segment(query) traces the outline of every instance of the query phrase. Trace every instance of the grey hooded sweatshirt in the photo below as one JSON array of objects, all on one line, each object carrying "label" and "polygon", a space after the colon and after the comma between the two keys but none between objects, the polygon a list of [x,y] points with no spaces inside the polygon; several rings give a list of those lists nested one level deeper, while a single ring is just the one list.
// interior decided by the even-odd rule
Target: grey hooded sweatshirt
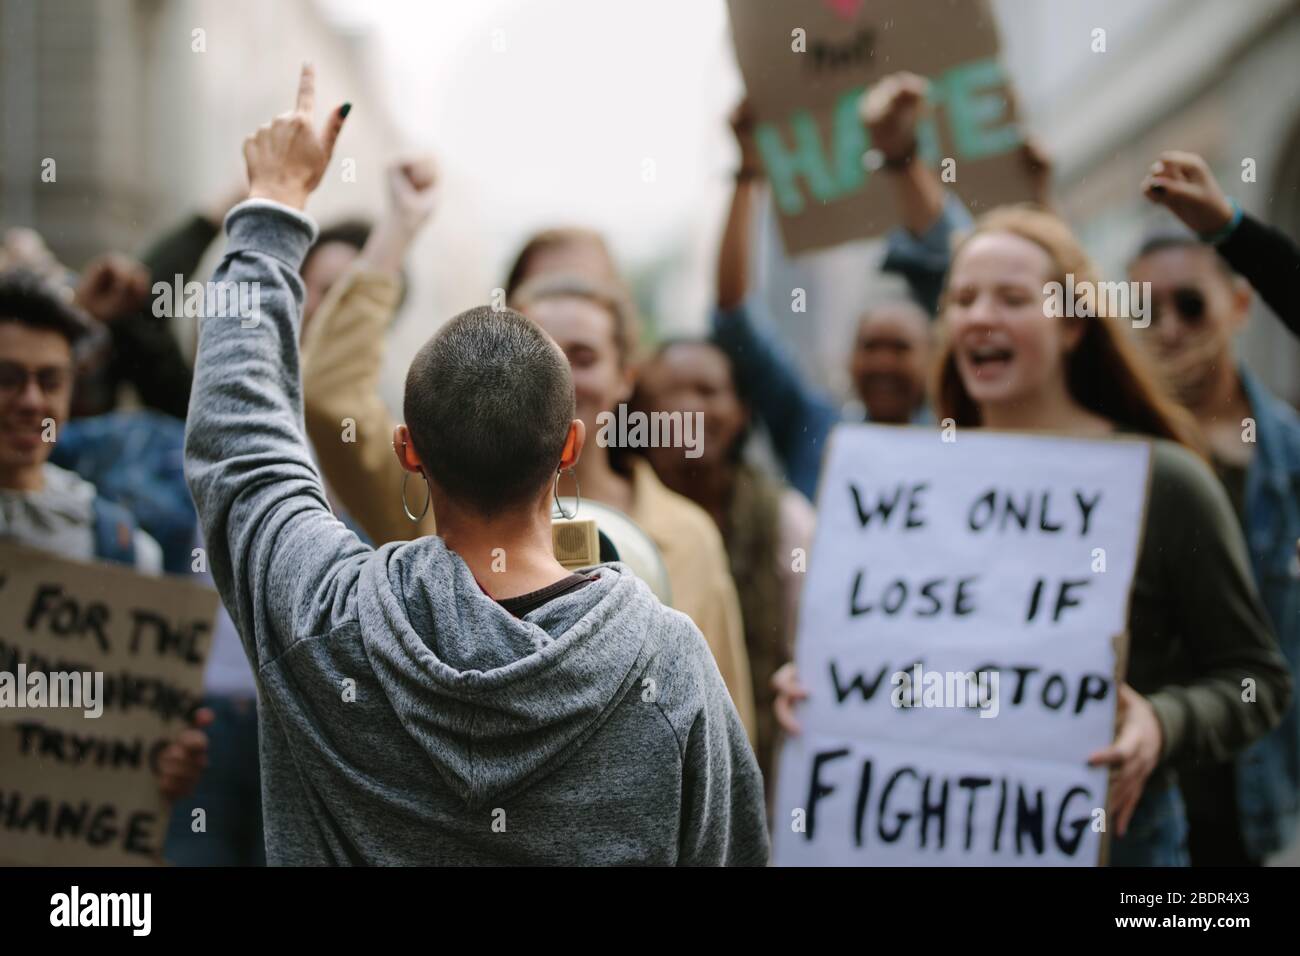
[{"label": "grey hooded sweatshirt", "polygon": [[768,857],[762,781],[746,735],[702,635],[685,615],[662,606],[644,583],[619,564],[598,567],[593,581],[517,619],[485,594],[461,559],[434,536],[370,549],[332,515],[303,436],[297,329],[303,293],[298,269],[316,230],[310,219],[275,203],[248,201],[228,214],[228,247],[209,291],[187,424],[186,471],[208,544],[210,568],[256,673],[259,694],[263,799],[268,861],[274,864],[764,864]]}]

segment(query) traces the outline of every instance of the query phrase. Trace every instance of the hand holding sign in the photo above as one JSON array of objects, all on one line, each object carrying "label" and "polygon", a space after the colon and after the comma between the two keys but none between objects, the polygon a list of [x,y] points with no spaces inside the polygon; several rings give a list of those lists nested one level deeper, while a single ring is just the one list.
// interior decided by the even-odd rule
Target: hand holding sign
[{"label": "hand holding sign", "polygon": [[887,163],[900,163],[912,157],[917,149],[916,126],[924,108],[929,84],[926,78],[904,71],[884,77],[864,94],[859,105],[861,118],[868,129],[873,147],[881,152]]},{"label": "hand holding sign", "polygon": [[1094,754],[1089,760],[1090,766],[1110,766],[1113,771],[1110,788],[1109,804],[1118,836],[1124,835],[1149,777],[1159,760],[1163,745],[1163,732],[1153,706],[1125,682],[1119,689],[1118,704],[1119,727],[1115,741],[1108,747]]},{"label": "hand holding sign", "polygon": [[243,148],[250,186],[249,197],[270,199],[298,209],[304,208],[307,198],[319,184],[330,159],[344,120],[350,109],[350,104],[344,103],[332,111],[323,129],[318,134],[314,127],[315,74],[311,64],[303,64],[295,109],[276,117],[271,123],[264,124],[244,142]]},{"label": "hand holding sign", "polygon": [[799,735],[803,730],[794,715],[794,707],[808,697],[808,691],[799,680],[795,663],[791,661],[779,668],[772,678],[771,684],[777,695],[774,702],[775,715],[780,726],[788,735]]},{"label": "hand holding sign", "polygon": [[194,725],[181,731],[159,756],[158,769],[160,780],[160,791],[164,799],[170,803],[192,794],[204,769],[208,763],[208,738],[203,729],[211,725],[215,718],[214,712],[206,707],[195,712]]}]

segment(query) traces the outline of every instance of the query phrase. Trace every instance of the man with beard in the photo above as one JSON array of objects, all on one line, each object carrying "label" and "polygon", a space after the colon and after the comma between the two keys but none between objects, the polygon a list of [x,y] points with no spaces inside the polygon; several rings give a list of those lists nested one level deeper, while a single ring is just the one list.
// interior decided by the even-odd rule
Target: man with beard
[{"label": "man with beard", "polygon": [[[1256,582],[1294,676],[1300,659],[1300,566],[1295,549],[1300,532],[1300,415],[1269,391],[1234,356],[1233,339],[1247,321],[1254,287],[1283,321],[1295,322],[1291,308],[1294,281],[1283,264],[1296,261],[1293,242],[1241,212],[1223,193],[1201,156],[1167,151],[1152,167],[1142,187],[1147,198],[1173,212],[1194,234],[1161,235],[1147,240],[1129,265],[1130,280],[1150,283],[1151,325],[1140,336],[1181,402],[1195,415],[1207,439],[1214,464],[1244,527]],[[1259,865],[1267,854],[1284,849],[1295,836],[1300,778],[1300,719],[1294,702],[1278,727],[1230,764],[1181,768],[1180,777],[1190,822],[1190,852],[1193,866]]]}]

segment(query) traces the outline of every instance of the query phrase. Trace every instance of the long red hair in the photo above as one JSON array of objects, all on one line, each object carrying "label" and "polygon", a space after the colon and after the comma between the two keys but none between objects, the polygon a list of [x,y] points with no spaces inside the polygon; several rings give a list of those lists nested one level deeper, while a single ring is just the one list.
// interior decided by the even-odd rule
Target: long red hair
[{"label": "long red hair", "polygon": [[[1130,431],[1175,441],[1203,455],[1203,444],[1192,416],[1166,392],[1152,366],[1130,338],[1130,332],[1119,324],[1127,317],[1108,316],[1104,318],[1065,318],[1060,321],[1084,322],[1083,334],[1065,360],[1066,385],[1070,394],[1080,405]],[[1052,264],[1049,280],[1067,285],[1067,275],[1073,275],[1075,285],[1096,281],[1097,271],[1068,226],[1059,217],[1029,205],[999,207],[982,216],[955,247],[951,261],[955,264],[965,246],[976,236],[993,233],[1011,234],[1033,243],[1047,254]],[[944,328],[932,388],[937,419],[951,419],[959,426],[980,426],[980,411],[966,390],[955,361],[951,340]],[[950,267],[938,308],[941,321],[948,307]]]}]

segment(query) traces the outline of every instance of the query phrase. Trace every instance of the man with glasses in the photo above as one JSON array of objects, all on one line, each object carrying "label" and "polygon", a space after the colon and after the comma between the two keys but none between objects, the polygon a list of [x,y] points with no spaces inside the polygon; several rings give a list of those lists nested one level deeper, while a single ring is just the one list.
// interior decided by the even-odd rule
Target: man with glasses
[{"label": "man with glasses", "polygon": [[41,279],[22,270],[0,274],[0,535],[72,558],[110,560],[135,566],[138,570],[154,573],[161,571],[161,550],[155,541],[138,528],[129,512],[99,496],[91,483],[48,462],[60,429],[69,416],[74,375],[74,346],[89,333],[88,321]]},{"label": "man with glasses", "polygon": [[[141,572],[159,573],[162,561],[160,545],[138,528],[129,511],[99,496],[93,484],[48,462],[59,429],[68,417],[73,387],[75,345],[89,333],[88,320],[36,274],[22,270],[0,271],[0,541],[9,540],[78,560],[97,559],[132,565]],[[207,759],[207,735],[199,728],[211,722],[211,714],[200,711],[195,718],[196,727],[182,730],[158,760],[160,791],[169,802],[191,793]]]},{"label": "man with glasses", "polygon": [[[1300,417],[1287,403],[1270,393],[1234,356],[1233,339],[1247,321],[1254,288],[1285,323],[1293,323],[1294,279],[1295,247],[1288,238],[1246,215],[1222,193],[1202,157],[1169,151],[1154,164],[1142,187],[1148,199],[1171,210],[1192,232],[1148,239],[1128,266],[1130,280],[1151,283],[1152,324],[1139,335],[1179,399],[1196,417],[1208,442],[1213,463],[1243,524],[1257,584],[1294,675],[1300,658],[1300,563],[1295,546],[1300,533]],[[1194,866],[1256,865],[1294,840],[1300,791],[1300,719],[1294,702],[1278,727],[1231,764],[1179,769],[1190,825],[1190,855]]]}]

